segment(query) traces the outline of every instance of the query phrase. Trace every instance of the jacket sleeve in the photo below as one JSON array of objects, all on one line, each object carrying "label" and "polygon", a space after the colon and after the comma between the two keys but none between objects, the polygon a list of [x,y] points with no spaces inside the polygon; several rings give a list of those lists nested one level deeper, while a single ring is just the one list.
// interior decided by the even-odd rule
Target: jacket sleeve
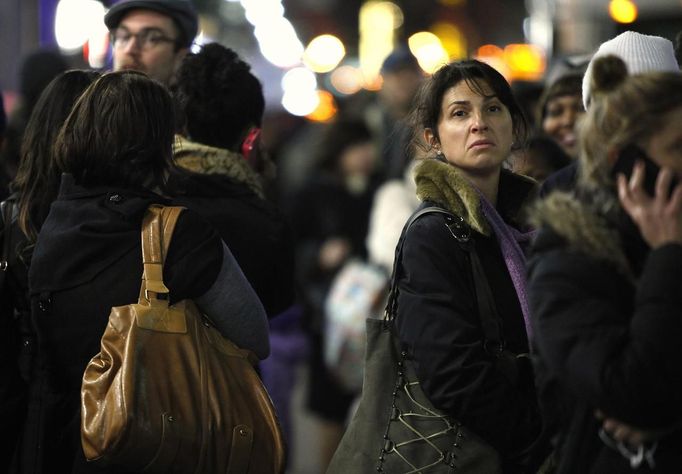
[{"label": "jacket sleeve", "polygon": [[190,210],[185,210],[179,217],[170,245],[164,268],[164,280],[171,291],[171,302],[191,298],[214,324],[224,337],[228,338],[238,346],[253,351],[261,360],[269,355],[268,329],[267,320],[263,306],[229,249],[220,238],[216,231],[204,218]]},{"label": "jacket sleeve", "polygon": [[209,290],[195,300],[197,305],[215,325],[224,337],[228,338],[239,347],[251,350],[262,360],[268,356],[270,349],[269,345],[267,316],[263,307],[255,292],[247,280],[227,246],[223,242],[223,258],[221,268],[215,281]]},{"label": "jacket sleeve", "polygon": [[483,350],[483,336],[476,306],[470,267],[466,256],[446,227],[440,216],[427,215],[415,222],[409,230],[404,243],[396,322],[400,339],[411,349],[416,371],[426,395],[435,407],[449,413],[493,446],[506,461],[521,455],[529,449],[540,435],[541,422],[532,390],[524,390],[512,383],[495,367],[494,362]]},{"label": "jacket sleeve", "polygon": [[534,256],[529,267],[529,293],[534,322],[534,332],[538,349],[545,365],[574,396],[618,419],[642,428],[665,428],[682,420],[682,372],[679,367],[679,344],[682,339],[682,245],[668,245],[651,252],[635,288],[608,263],[562,249],[548,251]]}]

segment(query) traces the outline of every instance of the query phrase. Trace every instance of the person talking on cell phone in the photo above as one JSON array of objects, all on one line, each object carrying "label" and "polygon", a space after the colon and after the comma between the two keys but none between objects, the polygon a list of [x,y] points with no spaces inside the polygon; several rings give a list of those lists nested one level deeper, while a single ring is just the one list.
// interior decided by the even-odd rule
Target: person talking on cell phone
[{"label": "person talking on cell phone", "polygon": [[679,72],[653,72],[629,76],[624,62],[616,56],[607,56],[594,60],[590,78],[591,102],[583,124],[579,176],[574,192],[554,192],[536,206],[532,217],[540,229],[528,265],[529,293],[536,357],[537,384],[544,410],[555,440],[555,458],[558,473],[624,473],[639,469],[645,472],[666,473],[679,472],[682,460],[682,377],[678,347],[682,332],[682,185],[677,183],[682,176],[682,77]]}]

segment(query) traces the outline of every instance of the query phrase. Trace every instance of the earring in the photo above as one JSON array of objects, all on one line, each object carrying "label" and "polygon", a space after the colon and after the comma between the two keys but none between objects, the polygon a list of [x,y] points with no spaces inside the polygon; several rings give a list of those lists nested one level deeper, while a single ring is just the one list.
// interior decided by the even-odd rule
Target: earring
[{"label": "earring", "polygon": [[437,152],[436,153],[439,158],[443,157],[444,155],[441,149],[437,149]]}]

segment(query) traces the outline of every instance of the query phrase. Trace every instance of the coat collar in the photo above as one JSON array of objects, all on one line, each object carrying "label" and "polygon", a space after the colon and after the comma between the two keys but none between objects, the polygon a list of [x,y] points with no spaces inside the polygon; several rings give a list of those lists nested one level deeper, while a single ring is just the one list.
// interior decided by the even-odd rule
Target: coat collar
[{"label": "coat collar", "polygon": [[[487,236],[491,235],[491,228],[481,209],[480,202],[481,196],[471,182],[455,167],[447,163],[434,159],[426,159],[417,166],[415,173],[415,181],[417,185],[417,196],[424,201],[431,201],[462,217],[475,231]],[[506,222],[521,228],[521,211],[525,203],[535,196],[536,188],[536,183],[529,178],[514,174],[503,168],[500,178],[497,210]]]},{"label": "coat collar", "polygon": [[265,195],[260,177],[249,165],[240,154],[226,149],[216,148],[191,141],[177,134],[174,146],[174,160],[181,167],[192,172],[202,174],[214,174],[228,176],[236,181],[244,183],[263,199]]}]

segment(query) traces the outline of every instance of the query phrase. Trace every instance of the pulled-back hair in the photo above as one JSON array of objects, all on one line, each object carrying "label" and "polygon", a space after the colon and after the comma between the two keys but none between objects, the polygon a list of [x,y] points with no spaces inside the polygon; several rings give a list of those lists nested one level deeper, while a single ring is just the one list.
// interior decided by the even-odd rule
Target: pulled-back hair
[{"label": "pulled-back hair", "polygon": [[609,173],[612,163],[612,150],[621,150],[630,144],[648,140],[661,126],[666,114],[682,105],[682,74],[673,72],[651,72],[629,76],[625,63],[617,56],[605,56],[595,60],[591,79],[592,101],[582,124],[581,135],[581,171],[585,185],[597,188],[614,188]]},{"label": "pulled-back hair", "polygon": [[426,80],[418,92],[410,118],[413,131],[412,144],[427,151],[431,149],[431,144],[425,144],[423,140],[423,131],[430,128],[439,140],[437,125],[442,112],[442,103],[443,97],[448,90],[464,80],[471,90],[487,98],[486,85],[509,111],[512,119],[515,149],[521,147],[525,142],[528,131],[527,121],[521,108],[515,98],[508,82],[499,72],[489,65],[480,61],[471,59],[453,62],[443,66],[434,73],[432,77]]},{"label": "pulled-back hair", "polygon": [[55,77],[45,88],[36,103],[31,114],[24,133],[21,152],[21,158],[17,173],[12,185],[12,190],[17,192],[19,196],[18,205],[19,209],[18,220],[19,226],[30,242],[34,242],[52,202],[56,197],[60,180],[60,172],[57,167],[52,152],[56,136],[78,98],[88,86],[100,76],[99,72],[82,70],[70,70]]},{"label": "pulled-back hair", "polygon": [[54,143],[57,163],[64,172],[71,173],[78,184],[85,186],[109,185],[133,188],[164,188],[169,174],[173,169],[172,156],[172,147],[174,135],[174,111],[171,98],[165,87],[142,73],[133,71],[119,71],[106,74],[89,86],[77,102]]},{"label": "pulled-back hair", "polygon": [[186,56],[179,70],[173,92],[180,113],[184,115],[184,127],[191,140],[214,147],[234,150],[238,148],[249,129],[254,126],[261,126],[265,105],[262,86],[258,79],[250,72],[250,66],[239,58],[234,51],[217,43],[211,43],[204,46],[200,52]]},{"label": "pulled-back hair", "polygon": [[582,96],[582,84],[583,74],[570,73],[560,77],[553,82],[546,85],[539,99],[536,114],[536,121],[540,125],[547,115],[547,107],[549,102],[556,98],[564,96]]}]

